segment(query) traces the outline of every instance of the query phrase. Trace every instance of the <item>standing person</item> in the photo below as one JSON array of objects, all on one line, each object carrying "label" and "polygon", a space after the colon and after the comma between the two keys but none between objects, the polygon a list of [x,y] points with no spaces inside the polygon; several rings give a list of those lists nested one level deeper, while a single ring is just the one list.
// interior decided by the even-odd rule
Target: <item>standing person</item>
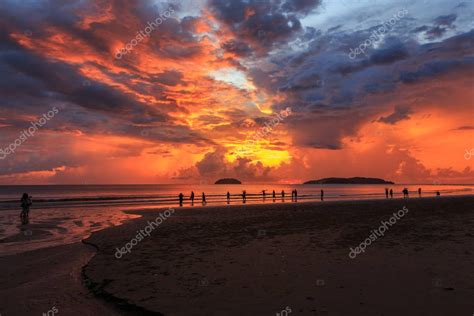
[{"label": "standing person", "polygon": [[264,201],[266,198],[266,190],[262,190],[262,195]]},{"label": "standing person", "polygon": [[246,192],[247,191],[243,190],[242,195],[243,203],[246,203]]},{"label": "standing person", "polygon": [[282,200],[284,200],[285,196],[285,191],[283,190],[282,189],[281,194]]},{"label": "standing person", "polygon": [[227,195],[227,204],[231,203],[230,202],[230,193],[228,190]]},{"label": "standing person", "polygon": [[181,192],[179,195],[179,204],[182,208],[183,205],[183,202],[184,196]]},{"label": "standing person", "polygon": [[274,203],[276,199],[276,193],[274,189],[272,193],[273,201]]},{"label": "standing person", "polygon": [[422,191],[421,187],[420,189],[419,187],[418,190],[419,197],[421,197]]},{"label": "standing person", "polygon": [[393,191],[391,188],[389,192],[390,193],[390,197],[393,198]]},{"label": "standing person", "polygon": [[389,196],[389,189],[387,188],[385,188],[385,193],[387,200]]},{"label": "standing person", "polygon": [[194,205],[194,203],[195,195],[193,191],[192,191],[190,196],[191,204]]},{"label": "standing person", "polygon": [[22,211],[20,216],[22,220],[22,222],[27,222],[27,220],[29,217],[30,206],[32,205],[32,201],[30,196],[26,193],[25,192],[22,196],[21,201],[21,205]]},{"label": "standing person", "polygon": [[324,191],[325,190],[321,189],[321,195],[320,196],[322,202],[324,199]]},{"label": "standing person", "polygon": [[409,193],[407,188],[404,188],[402,192],[403,192],[403,194],[404,198],[408,198],[409,197]]},{"label": "standing person", "polygon": [[440,191],[437,191],[436,194],[436,196],[440,196]]},{"label": "standing person", "polygon": [[204,192],[202,192],[202,203],[204,204],[208,203],[206,201],[206,196]]},{"label": "standing person", "polygon": [[298,194],[296,188],[294,191],[295,198],[295,202],[297,202]]}]

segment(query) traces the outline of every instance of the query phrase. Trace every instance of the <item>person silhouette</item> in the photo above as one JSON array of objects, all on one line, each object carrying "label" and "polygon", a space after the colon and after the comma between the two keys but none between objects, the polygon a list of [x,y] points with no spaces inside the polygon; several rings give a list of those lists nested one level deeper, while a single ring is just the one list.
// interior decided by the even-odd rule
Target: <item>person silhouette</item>
[{"label": "person silhouette", "polygon": [[230,202],[230,193],[228,190],[227,195],[227,204],[231,203]]},{"label": "person silhouette", "polygon": [[264,201],[266,198],[266,190],[262,190],[262,195]]},{"label": "person silhouette", "polygon": [[283,189],[281,192],[282,201],[284,201],[285,197],[285,192]]},{"label": "person silhouette", "polygon": [[390,193],[390,197],[393,198],[393,191],[391,188],[389,192]]},{"label": "person silhouette", "polygon": [[389,192],[388,188],[385,188],[385,193],[387,200],[389,196]]},{"label": "person silhouette", "polygon": [[21,205],[22,211],[20,215],[21,219],[24,224],[28,223],[30,208],[30,207],[32,204],[32,200],[30,196],[26,193],[25,192],[22,196],[21,201]]},{"label": "person silhouette", "polygon": [[276,200],[276,193],[274,189],[272,193],[273,201],[274,203]]},{"label": "person silhouette", "polygon": [[440,191],[437,191],[436,194],[436,196],[440,196]]},{"label": "person silhouette", "polygon": [[421,187],[420,189],[419,187],[418,190],[419,197],[421,197],[422,191]]},{"label": "person silhouette", "polygon": [[321,189],[321,193],[320,198],[322,202],[324,199],[324,191],[325,190]]},{"label": "person silhouette", "polygon": [[409,193],[407,188],[404,188],[402,192],[403,192],[403,194],[404,198],[408,198],[409,197]]},{"label": "person silhouette", "polygon": [[202,204],[206,204],[207,203],[206,200],[206,196],[204,192],[202,192]]},{"label": "person silhouette", "polygon": [[295,202],[297,202],[298,194],[296,188],[294,191]]},{"label": "person silhouette", "polygon": [[191,204],[191,205],[195,205],[194,204],[195,195],[193,191],[192,191],[190,196]]},{"label": "person silhouette", "polygon": [[242,196],[243,203],[246,203],[246,191],[244,190],[243,189]]},{"label": "person silhouette", "polygon": [[183,202],[184,196],[181,192],[179,195],[179,205],[182,206],[183,206]]}]

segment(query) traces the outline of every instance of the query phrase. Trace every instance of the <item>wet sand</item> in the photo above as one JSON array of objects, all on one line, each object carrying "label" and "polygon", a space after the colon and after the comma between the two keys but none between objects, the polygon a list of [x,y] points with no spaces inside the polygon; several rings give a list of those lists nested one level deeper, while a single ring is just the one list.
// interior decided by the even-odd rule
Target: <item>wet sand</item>
[{"label": "wet sand", "polygon": [[[297,204],[285,204],[178,210],[148,237],[134,246],[131,252],[118,259],[114,255],[117,247],[122,247],[147,225],[147,221],[156,218],[158,212],[139,212],[145,217],[124,225],[93,234],[88,241],[97,245],[101,251],[89,262],[84,273],[100,286],[100,291],[153,311],[168,315],[273,315],[289,307],[294,315],[469,315],[474,314],[474,274],[474,197],[438,198]],[[404,206],[410,211],[354,260],[349,258],[349,247],[355,247],[369,236],[371,230],[376,228]]]},{"label": "wet sand", "polygon": [[[117,247],[123,247],[164,210],[133,212],[144,216],[125,224],[96,232],[86,241],[96,246],[97,250],[79,243],[0,258],[1,277],[0,282],[0,312],[7,316],[46,312],[55,305],[61,315],[121,315],[109,302],[128,307],[135,306],[163,315],[273,315],[291,309],[291,315],[472,315],[474,311],[474,274],[474,197],[441,197],[347,202],[295,203],[178,209],[147,237],[136,244],[130,252],[118,259],[114,256]],[[410,211],[354,259],[349,258],[350,247],[356,247],[395,212],[405,207]],[[82,266],[90,293],[82,283],[80,271]],[[91,291],[99,297],[92,299]],[[138,311],[128,311],[135,316]]]},{"label": "wet sand", "polygon": [[44,315],[56,308],[58,315],[127,315],[115,306],[98,299],[84,287],[81,270],[96,252],[95,248],[81,243],[74,244],[47,248],[0,258],[0,312],[2,316],[16,315]]}]

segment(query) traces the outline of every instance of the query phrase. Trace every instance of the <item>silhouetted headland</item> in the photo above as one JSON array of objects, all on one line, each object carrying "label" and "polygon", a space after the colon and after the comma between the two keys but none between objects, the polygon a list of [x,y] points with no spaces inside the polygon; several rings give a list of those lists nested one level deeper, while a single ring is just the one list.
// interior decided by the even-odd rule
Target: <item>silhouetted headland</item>
[{"label": "silhouetted headland", "polygon": [[222,178],[224,179],[220,179],[215,182],[215,184],[242,184],[241,181],[238,180],[234,178]]},{"label": "silhouetted headland", "polygon": [[302,184],[394,184],[394,182],[388,181],[382,179],[376,178],[354,177],[352,178],[325,178],[317,180],[314,180],[308,181]]}]

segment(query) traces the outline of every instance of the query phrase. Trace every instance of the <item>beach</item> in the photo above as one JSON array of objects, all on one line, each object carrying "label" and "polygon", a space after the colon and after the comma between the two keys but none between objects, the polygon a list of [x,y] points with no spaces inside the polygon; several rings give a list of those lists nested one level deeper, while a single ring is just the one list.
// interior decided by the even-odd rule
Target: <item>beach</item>
[{"label": "beach", "polygon": [[[94,233],[82,243],[44,249],[0,258],[0,268],[8,273],[2,278],[0,311],[5,315],[21,315],[28,311],[47,311],[55,305],[62,315],[93,314],[102,308],[108,314],[217,315],[343,315],[471,315],[474,311],[474,277],[471,272],[474,261],[474,196],[382,200],[294,203],[196,208],[182,208],[132,211],[143,217]],[[387,227],[383,235],[377,236],[355,256],[350,249],[356,249],[386,222],[401,210],[407,211]],[[121,255],[116,252],[128,245],[132,247]],[[25,298],[31,298],[27,304],[17,304]],[[152,223],[153,230],[145,229]],[[128,309],[115,309],[117,305]]]}]

